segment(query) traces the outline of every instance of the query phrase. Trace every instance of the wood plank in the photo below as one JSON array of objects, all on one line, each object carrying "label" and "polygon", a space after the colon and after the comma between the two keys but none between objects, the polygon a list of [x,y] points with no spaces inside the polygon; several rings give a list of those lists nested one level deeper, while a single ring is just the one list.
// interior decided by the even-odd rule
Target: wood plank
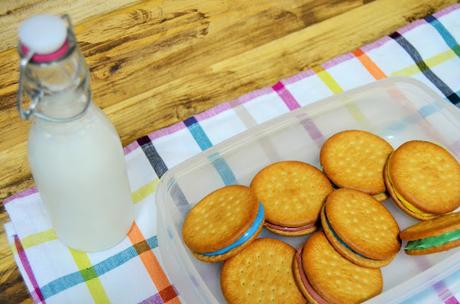
[{"label": "wood plank", "polygon": [[[82,50],[91,69],[92,85],[95,101],[103,108],[112,105],[143,92],[148,89],[164,84],[226,58],[231,57],[278,38],[322,19],[304,16],[307,7],[312,10],[310,16],[317,14],[324,19],[360,5],[361,1],[344,1],[333,10],[326,0],[305,3],[293,1],[292,9],[289,13],[266,2],[259,1],[242,12],[238,11],[238,6],[232,7],[233,10],[225,11],[225,7],[203,6],[203,1],[199,1],[193,6],[177,7],[169,5],[158,8],[155,1],[147,2],[108,14],[103,18],[108,22],[102,22],[97,18],[90,19],[76,28]],[[12,124],[11,119],[18,119],[14,103],[14,95],[17,89],[16,78],[5,74],[0,76],[0,98],[4,115],[0,115],[0,135],[6,139],[4,144],[14,144],[25,140],[24,130],[28,128],[27,124]],[[0,68],[4,70],[13,70],[17,72],[17,56],[14,49],[0,54]],[[0,142],[0,150],[4,147]]]},{"label": "wood plank", "polygon": [[73,21],[76,24],[89,17],[96,16],[139,2],[139,0],[121,0],[101,1],[81,0],[77,1],[71,0],[54,0],[50,1],[44,0],[23,0],[19,1],[0,1],[0,41],[3,41],[0,45],[0,51],[10,48],[15,48],[17,44],[17,25],[23,20],[33,15],[42,13],[44,12],[57,15],[66,13],[70,15]]}]

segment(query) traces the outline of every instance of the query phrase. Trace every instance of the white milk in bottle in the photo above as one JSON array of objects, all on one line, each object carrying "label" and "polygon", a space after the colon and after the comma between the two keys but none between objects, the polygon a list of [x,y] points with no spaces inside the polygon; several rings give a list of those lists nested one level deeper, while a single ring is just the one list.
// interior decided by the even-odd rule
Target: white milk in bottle
[{"label": "white milk in bottle", "polygon": [[[26,20],[19,29],[21,65],[20,87],[18,94],[18,107],[23,118],[32,120],[28,144],[28,155],[32,174],[53,226],[60,240],[70,247],[84,251],[97,251],[113,247],[125,237],[133,221],[133,207],[122,146],[117,132],[105,114],[92,102],[88,70],[78,47],[68,18],[46,15],[39,15]],[[30,104],[27,111],[22,104],[23,90],[30,98]]]}]

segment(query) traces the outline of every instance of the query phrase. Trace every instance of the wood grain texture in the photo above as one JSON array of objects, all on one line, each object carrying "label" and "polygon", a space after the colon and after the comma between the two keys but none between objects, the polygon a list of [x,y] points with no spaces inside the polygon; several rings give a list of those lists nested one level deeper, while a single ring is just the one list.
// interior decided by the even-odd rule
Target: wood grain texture
[{"label": "wood grain texture", "polygon": [[3,41],[0,45],[0,52],[9,48],[15,48],[17,44],[17,27],[19,22],[33,15],[42,13],[61,14],[65,13],[69,14],[74,22],[78,23],[87,18],[93,16],[98,16],[103,14],[140,1],[138,0],[119,0],[103,1],[81,0],[77,1],[67,0],[53,0],[49,1],[37,0],[22,0],[20,1],[1,1],[0,6],[0,41]]},{"label": "wood grain texture", "polygon": [[[79,43],[91,71],[91,81],[95,102],[111,117],[125,145],[145,134],[166,126],[255,89],[261,88],[306,69],[386,35],[409,22],[427,15],[456,2],[451,0],[386,0],[368,1],[356,0],[338,1],[328,0],[242,1],[185,0],[167,1],[91,1],[87,0],[65,1],[24,0],[17,4],[13,2],[0,2],[0,123],[0,200],[32,185],[26,154],[27,131],[30,124],[19,119],[15,106],[18,74],[18,58],[15,48],[15,32],[19,21],[30,15],[47,11],[58,13],[70,12],[75,24]],[[0,301],[20,302],[28,298],[13,260],[1,226],[0,245]],[[2,208],[1,224],[8,219]]]}]

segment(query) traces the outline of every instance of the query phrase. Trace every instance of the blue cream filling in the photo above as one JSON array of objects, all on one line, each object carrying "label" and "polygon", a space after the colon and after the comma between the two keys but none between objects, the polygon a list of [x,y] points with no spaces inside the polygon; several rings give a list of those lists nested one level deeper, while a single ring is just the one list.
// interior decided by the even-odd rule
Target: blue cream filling
[{"label": "blue cream filling", "polygon": [[339,241],[341,245],[342,245],[352,252],[353,253],[359,256],[364,258],[369,259],[363,255],[357,252],[347,245],[337,234],[332,227],[327,217],[325,210],[324,209],[324,214],[326,221],[327,226],[329,230],[333,235],[335,239]]},{"label": "blue cream filling", "polygon": [[216,251],[204,253],[200,253],[200,255],[207,256],[213,256],[220,255],[224,254],[237,247],[243,244],[256,234],[260,226],[264,220],[264,209],[263,204],[259,203],[258,211],[255,219],[253,223],[249,229],[236,241],[228,246],[225,247]]}]

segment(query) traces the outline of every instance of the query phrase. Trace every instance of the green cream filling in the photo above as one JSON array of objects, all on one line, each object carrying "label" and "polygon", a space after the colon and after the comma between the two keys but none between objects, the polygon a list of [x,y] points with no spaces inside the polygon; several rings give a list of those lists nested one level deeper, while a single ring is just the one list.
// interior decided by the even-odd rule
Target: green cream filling
[{"label": "green cream filling", "polygon": [[425,238],[411,241],[408,242],[405,248],[405,250],[410,250],[427,249],[444,245],[445,244],[450,242],[455,241],[460,239],[460,229],[454,231],[445,233],[438,236],[430,237]]}]

